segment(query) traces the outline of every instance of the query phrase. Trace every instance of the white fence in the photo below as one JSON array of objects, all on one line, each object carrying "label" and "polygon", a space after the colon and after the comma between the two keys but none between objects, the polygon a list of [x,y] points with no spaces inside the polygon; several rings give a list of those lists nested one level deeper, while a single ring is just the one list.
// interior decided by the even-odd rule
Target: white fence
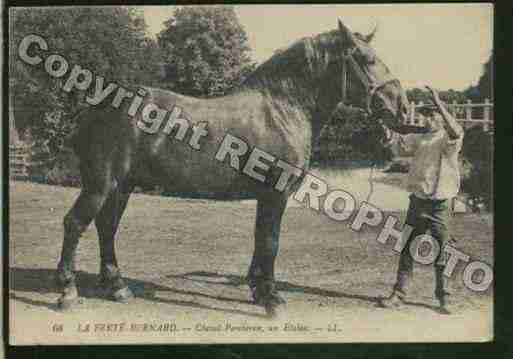
[{"label": "white fence", "polygon": [[[473,103],[469,100],[463,104],[454,103],[446,104],[449,111],[462,125],[466,129],[478,125],[482,126],[484,131],[494,131],[493,108],[494,104],[487,99],[485,99],[484,103]],[[407,124],[416,125],[422,125],[424,121],[424,118],[416,112],[416,109],[424,105],[422,101],[418,103],[410,102],[409,117],[406,122]]]}]

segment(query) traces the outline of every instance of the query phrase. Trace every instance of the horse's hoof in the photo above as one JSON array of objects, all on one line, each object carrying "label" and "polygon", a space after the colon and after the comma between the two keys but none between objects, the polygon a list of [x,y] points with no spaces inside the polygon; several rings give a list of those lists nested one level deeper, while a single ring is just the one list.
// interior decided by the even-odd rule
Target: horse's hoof
[{"label": "horse's hoof", "polygon": [[274,304],[277,305],[282,305],[286,304],[286,300],[276,291],[272,293],[267,295],[268,296],[260,294],[257,288],[250,288],[251,292],[251,297],[253,301],[254,304],[257,305],[265,306],[267,301]]},{"label": "horse's hoof", "polygon": [[275,319],[279,317],[282,310],[279,310],[285,307],[283,305],[279,305],[275,303],[268,303],[264,305],[265,313],[266,311],[266,316],[270,319]]},{"label": "horse's hoof", "polygon": [[264,300],[266,304],[275,305],[273,306],[285,305],[286,303],[285,299],[276,291],[274,291],[268,295]]},{"label": "horse's hoof", "polygon": [[59,298],[57,302],[57,308],[62,311],[66,311],[69,310],[76,305],[79,301],[78,291],[77,291],[76,287],[72,287],[74,288],[66,288],[63,293]]},{"label": "horse's hoof", "polygon": [[127,303],[134,298],[134,295],[131,289],[127,286],[126,287],[116,290],[112,295],[113,299],[117,302],[123,303]]},{"label": "horse's hoof", "polygon": [[277,318],[278,314],[277,309],[275,306],[265,306],[265,308],[266,314],[268,318],[273,319]]},{"label": "horse's hoof", "polygon": [[274,293],[273,296],[273,300],[279,305],[284,305],[286,304],[286,300],[278,293]]},{"label": "horse's hoof", "polygon": [[278,292],[273,292],[275,293],[270,294],[265,298],[259,298],[259,305],[263,305],[266,312],[266,315],[270,318],[277,318],[279,315],[279,308],[283,308],[285,306],[286,302],[284,298],[280,296]]},{"label": "horse's hoof", "polygon": [[63,311],[68,311],[75,307],[78,302],[78,298],[70,299],[63,298],[59,298],[57,305],[58,310]]}]

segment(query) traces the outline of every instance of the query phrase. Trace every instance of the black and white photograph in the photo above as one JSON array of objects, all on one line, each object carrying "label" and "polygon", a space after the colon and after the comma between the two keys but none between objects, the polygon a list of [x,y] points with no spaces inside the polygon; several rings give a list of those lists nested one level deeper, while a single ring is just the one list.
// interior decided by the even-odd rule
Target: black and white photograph
[{"label": "black and white photograph", "polygon": [[491,342],[494,336],[494,5],[489,3],[398,3],[390,4],[185,5],[8,7],[5,58],[9,66],[4,96],[7,138],[8,224],[8,342],[12,345],[295,343],[420,343]]}]

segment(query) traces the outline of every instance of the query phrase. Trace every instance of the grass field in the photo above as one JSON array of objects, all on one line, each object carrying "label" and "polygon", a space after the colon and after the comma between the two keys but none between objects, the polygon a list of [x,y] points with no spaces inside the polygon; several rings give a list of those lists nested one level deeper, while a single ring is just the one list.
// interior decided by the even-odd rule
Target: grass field
[{"label": "grass field", "polygon": [[[252,255],[255,206],[253,201],[222,202],[168,198],[138,194],[132,196],[118,233],[117,254],[121,270],[137,297],[129,304],[118,304],[96,296],[95,287],[99,265],[99,247],[93,224],[81,239],[78,256],[81,303],[70,313],[57,312],[55,304],[58,293],[52,281],[62,242],[62,218],[78,194],[78,189],[12,182],[10,186],[9,230],[10,300],[11,343],[118,343],[134,341],[148,343],[169,342],[297,342],[436,341],[489,340],[492,336],[492,287],[486,293],[475,293],[465,288],[462,282],[462,265],[457,266],[452,282],[454,315],[441,317],[434,309],[432,267],[417,265],[410,303],[400,310],[382,309],[376,305],[377,299],[390,293],[398,258],[389,245],[384,246],[376,241],[377,230],[367,229],[355,234],[346,223],[337,223],[322,215],[296,205],[290,205],[284,217],[280,251],[276,269],[279,289],[288,302],[281,316],[275,320],[264,319],[262,308],[250,304],[244,277]],[[493,229],[491,217],[472,214],[456,214],[453,231],[460,249],[474,258],[493,264]],[[123,323],[127,325],[173,322],[178,328],[174,333],[153,331],[101,329],[102,323]],[[239,325],[264,325],[264,332],[213,330],[228,323]],[[307,330],[286,330],[285,323],[305,325]],[[377,194],[376,201],[388,201],[379,197],[398,197],[399,193]],[[87,324],[100,329],[84,331]],[[346,177],[347,183],[363,181]],[[278,331],[266,330],[272,323]],[[201,330],[202,326],[212,327],[210,331]]]}]

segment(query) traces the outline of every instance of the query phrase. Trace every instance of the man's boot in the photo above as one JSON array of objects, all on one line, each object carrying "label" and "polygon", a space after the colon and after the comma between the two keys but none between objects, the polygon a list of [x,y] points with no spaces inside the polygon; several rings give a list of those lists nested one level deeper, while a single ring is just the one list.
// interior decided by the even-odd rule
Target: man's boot
[{"label": "man's boot", "polygon": [[392,294],[387,298],[385,298],[380,301],[380,305],[385,308],[398,308],[404,304],[406,297],[406,293],[407,293],[406,289],[410,279],[411,274],[406,272],[399,272],[397,276],[397,281],[394,286]]},{"label": "man's boot", "polygon": [[404,304],[406,295],[405,294],[405,293],[399,290],[394,289],[392,293],[388,298],[384,298],[380,300],[380,306],[384,308],[399,308]]},{"label": "man's boot", "polygon": [[435,265],[435,278],[436,282],[435,291],[435,296],[439,303],[438,309],[439,313],[447,315],[451,314],[449,298],[450,292],[446,289],[447,281],[443,274],[444,266],[439,265]]}]

